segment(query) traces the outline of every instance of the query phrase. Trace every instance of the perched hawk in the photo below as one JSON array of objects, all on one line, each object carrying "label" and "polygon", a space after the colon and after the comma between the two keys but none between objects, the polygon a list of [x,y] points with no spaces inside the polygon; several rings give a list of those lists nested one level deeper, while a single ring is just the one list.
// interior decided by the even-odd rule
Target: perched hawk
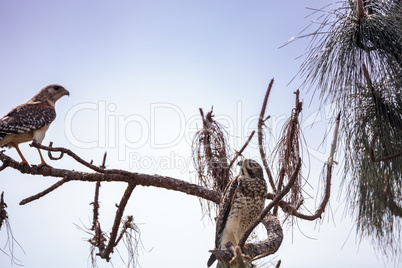
[{"label": "perched hawk", "polygon": [[[56,116],[55,107],[55,102],[63,96],[70,94],[64,87],[55,84],[46,86],[42,89],[33,97],[27,102],[14,108],[6,115],[0,119],[0,146],[15,147],[22,160],[21,164],[28,164],[27,160],[24,157],[19,149],[18,144],[34,140],[40,144],[43,140],[47,130]],[[38,150],[41,160],[40,166],[47,165],[45,162],[39,149]]]},{"label": "perched hawk", "polygon": [[[219,214],[216,220],[215,249],[225,249],[225,245],[230,241],[235,247],[247,229],[262,211],[264,207],[267,190],[267,184],[263,176],[263,169],[256,161],[249,159],[244,159],[237,164],[241,166],[241,171],[227,186],[222,197],[219,208]],[[209,268],[216,259],[215,255],[211,254],[207,264]],[[218,261],[217,268],[229,267],[225,263]]]}]

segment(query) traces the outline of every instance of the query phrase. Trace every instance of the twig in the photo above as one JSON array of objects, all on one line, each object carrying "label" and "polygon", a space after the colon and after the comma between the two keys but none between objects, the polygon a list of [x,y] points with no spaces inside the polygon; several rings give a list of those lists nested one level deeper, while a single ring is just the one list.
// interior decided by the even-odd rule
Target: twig
[{"label": "twig", "polygon": [[229,165],[229,169],[230,169],[238,157],[241,155],[248,145],[255,133],[255,131],[254,129],[246,142],[240,150],[240,151],[237,152],[235,156],[232,160]]},{"label": "twig", "polygon": [[107,153],[106,151],[103,158],[102,165],[100,167],[101,169],[105,169],[106,167],[106,161]]},{"label": "twig", "polygon": [[54,184],[50,187],[39,193],[28,198],[24,199],[18,204],[23,205],[36,200],[46,195],[59,187],[65,183],[70,181],[70,179],[68,178],[63,178],[63,179]]},{"label": "twig", "polygon": [[259,149],[262,161],[269,180],[270,185],[274,192],[278,191],[277,190],[275,186],[274,180],[267,161],[264,149],[263,140],[263,130],[264,122],[266,119],[264,121],[265,112],[267,105],[268,100],[272,86],[273,85],[274,79],[272,79],[269,84],[266,93],[263,103],[259,118],[258,125],[258,137]]},{"label": "twig", "polygon": [[33,147],[48,151],[49,152],[59,152],[62,154],[66,154],[68,155],[78,162],[87,167],[93,170],[98,172],[103,173],[104,170],[103,169],[92,164],[92,160],[91,163],[90,163],[84,160],[70,150],[62,147],[57,147],[45,146],[39,143],[37,143],[34,139],[30,145],[32,147]]},{"label": "twig", "polygon": [[402,156],[402,153],[398,153],[390,156],[380,157],[382,158],[377,158],[375,155],[374,148],[375,144],[375,140],[374,138],[370,146],[370,158],[372,162],[381,162],[391,160]]},{"label": "twig", "polygon": [[[51,152],[52,151],[48,151],[48,155],[49,159],[54,160],[61,160],[59,159],[63,158],[64,154],[64,152],[60,152],[60,155],[58,157],[54,157]],[[49,147],[52,147],[53,143],[52,140],[49,144]]]},{"label": "twig", "polygon": [[275,268],[280,268],[281,262],[281,260],[279,260],[276,265]]}]

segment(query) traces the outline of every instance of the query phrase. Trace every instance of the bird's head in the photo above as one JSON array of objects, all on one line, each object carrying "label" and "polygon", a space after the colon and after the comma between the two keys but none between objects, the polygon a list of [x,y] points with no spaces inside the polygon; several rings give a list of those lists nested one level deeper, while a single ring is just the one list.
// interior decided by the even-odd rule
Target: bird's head
[{"label": "bird's head", "polygon": [[245,159],[240,161],[236,164],[239,165],[241,168],[241,173],[242,175],[254,178],[264,179],[263,172],[263,170],[259,163],[254,160],[250,159]]},{"label": "bird's head", "polygon": [[67,95],[69,96],[69,91],[66,90],[63,86],[56,84],[53,84],[46,86],[40,90],[40,92],[34,96],[31,100],[34,101],[49,101],[54,104],[57,100],[61,98],[62,96]]}]

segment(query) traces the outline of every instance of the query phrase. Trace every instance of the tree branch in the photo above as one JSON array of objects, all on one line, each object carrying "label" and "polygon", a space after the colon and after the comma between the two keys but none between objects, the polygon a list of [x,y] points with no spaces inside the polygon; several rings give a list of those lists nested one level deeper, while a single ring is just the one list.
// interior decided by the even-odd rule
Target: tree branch
[{"label": "tree branch", "polygon": [[63,179],[52,185],[52,186],[37,194],[22,200],[19,204],[22,205],[24,205],[28,203],[36,200],[46,195],[59,187],[65,183],[71,181],[69,180],[71,179],[65,178]]},{"label": "tree branch", "polygon": [[120,225],[124,210],[131,195],[136,186],[135,184],[131,183],[129,183],[124,193],[117,210],[114,222],[110,236],[109,240],[107,245],[103,251],[99,253],[100,257],[106,259],[108,262],[110,259],[110,255],[116,245],[116,241],[118,230]]},{"label": "tree branch", "polygon": [[[338,137],[339,128],[340,120],[341,113],[339,113],[336,119],[335,129],[334,130],[333,141],[332,141],[330,154],[328,160],[326,164],[327,168],[327,171],[325,185],[325,191],[324,196],[322,200],[315,213],[311,215],[306,215],[302,213],[298,212],[298,209],[293,207],[291,204],[283,200],[278,201],[278,206],[281,207],[284,212],[288,214],[296,217],[302,219],[311,221],[321,217],[325,209],[330,197],[331,184],[332,176],[332,169],[334,161],[334,155],[336,150]],[[271,193],[267,193],[267,198],[271,200],[275,198],[275,195]]]},{"label": "tree branch", "polygon": [[[40,167],[36,166],[21,165],[17,162],[3,153],[4,152],[0,152],[0,161],[2,161],[4,165],[15,169],[25,174],[38,175],[56,177],[60,177],[67,181],[82,181],[95,182],[99,181],[104,182],[124,182],[142,186],[149,186],[163,188],[181,192],[208,200],[218,204],[220,200],[221,194],[216,191],[210,190],[204,187],[181,180],[170,177],[158,175],[151,175],[120,170],[107,169],[103,170],[95,166],[93,166],[101,172],[83,172],[63,169],[51,168],[44,166]],[[50,148],[51,150],[58,151],[71,151],[64,148]],[[50,147],[42,146],[41,149],[47,150]],[[85,165],[88,163],[82,160],[81,160]],[[81,159],[77,155],[76,159]]]},{"label": "tree branch", "polygon": [[241,155],[248,145],[255,133],[255,131],[254,129],[246,142],[241,149],[237,152],[235,156],[232,160],[229,165],[229,169],[230,169],[238,157],[239,156]]},{"label": "tree branch", "polygon": [[101,182],[99,181],[96,182],[95,191],[94,202],[90,204],[94,205],[93,206],[93,222],[91,230],[95,230],[96,228],[99,216],[99,192],[101,184]]},{"label": "tree branch", "polygon": [[[275,253],[279,248],[283,240],[283,231],[279,221],[275,215],[269,214],[264,217],[262,222],[267,231],[267,239],[257,243],[253,244],[248,244],[247,249],[244,249],[244,253],[251,257],[253,260],[262,258]],[[209,251],[212,253],[219,259],[229,262],[233,256],[231,249],[217,249]]]},{"label": "tree branch", "polygon": [[402,153],[399,153],[392,155],[379,158],[378,159],[375,155],[374,148],[375,144],[375,140],[374,138],[370,145],[370,158],[372,162],[381,162],[390,160],[401,157],[402,155]]},{"label": "tree branch", "polygon": [[263,139],[263,128],[265,120],[264,121],[265,112],[267,105],[268,100],[272,87],[274,80],[275,79],[272,79],[269,84],[266,93],[263,103],[259,118],[258,125],[258,137],[259,149],[261,157],[265,170],[267,174],[270,185],[274,192],[278,191],[277,190],[275,186],[274,180],[267,161],[266,159],[266,155],[264,150]]}]

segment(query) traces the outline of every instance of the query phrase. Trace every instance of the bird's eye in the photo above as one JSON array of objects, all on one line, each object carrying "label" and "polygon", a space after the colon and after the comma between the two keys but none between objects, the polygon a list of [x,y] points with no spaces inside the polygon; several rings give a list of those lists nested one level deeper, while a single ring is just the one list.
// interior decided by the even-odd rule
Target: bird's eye
[{"label": "bird's eye", "polygon": [[54,90],[56,90],[56,91],[60,89],[60,87],[56,86],[55,85]]}]

